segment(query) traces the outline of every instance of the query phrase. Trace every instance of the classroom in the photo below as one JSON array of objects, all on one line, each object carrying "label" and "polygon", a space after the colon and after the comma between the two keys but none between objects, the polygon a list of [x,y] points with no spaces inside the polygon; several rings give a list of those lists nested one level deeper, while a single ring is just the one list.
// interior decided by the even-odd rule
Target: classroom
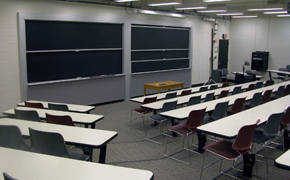
[{"label": "classroom", "polygon": [[[269,52],[267,70],[277,70],[290,64],[290,38],[289,34],[290,24],[290,18],[264,14],[260,12],[252,13],[259,16],[254,18],[234,18],[205,13],[199,13],[195,10],[176,11],[175,6],[157,7],[146,6],[151,1],[123,2],[88,0],[81,1],[49,0],[0,0],[0,108],[1,112],[16,108],[17,104],[29,100],[34,100],[91,106],[96,107],[89,111],[91,115],[100,116],[90,122],[79,122],[77,115],[73,121],[81,126],[116,132],[107,143],[107,150],[94,149],[90,154],[95,162],[105,153],[106,164],[117,166],[147,170],[154,173],[154,179],[199,179],[203,155],[192,154],[192,165],[186,165],[165,157],[163,153],[165,146],[152,143],[144,139],[144,131],[142,122],[134,121],[130,127],[131,110],[141,106],[141,102],[132,101],[133,98],[143,97],[144,92],[144,84],[165,81],[172,81],[183,82],[183,88],[189,88],[202,86],[211,79],[212,70],[219,69],[220,41],[228,41],[226,67],[231,77],[236,76],[230,72],[241,72],[245,70],[251,70],[253,52]],[[238,9],[234,3],[239,3],[244,7],[258,4],[282,4],[285,12],[289,4],[289,0],[258,1],[243,1],[220,3],[230,9]],[[280,179],[289,178],[289,171],[275,167],[272,160],[269,166],[269,173],[273,172]],[[180,18],[161,15],[144,14],[140,11],[148,9],[163,12],[176,12],[184,17]],[[228,177],[218,175],[218,167],[214,167],[203,175],[205,179],[227,179]],[[264,70],[258,72],[264,82],[271,79],[269,72]],[[38,31],[49,34],[45,44],[41,44]],[[47,27],[64,27],[59,37]],[[59,53],[65,61],[61,62],[57,58],[49,68],[45,68]],[[96,44],[96,49],[90,51],[90,45],[95,43],[95,39],[99,40]],[[265,172],[264,165],[259,164],[258,173]],[[77,47],[80,41],[87,41],[87,46]],[[146,95],[156,94],[155,90],[147,89]],[[161,54],[166,52],[174,57],[161,57]],[[73,56],[78,56],[78,62],[70,62]],[[193,0],[194,3],[205,4],[202,0]],[[283,153],[280,152],[273,153],[276,158]],[[218,7],[219,3],[215,3],[207,6]],[[5,119],[7,114],[1,113],[0,117]],[[159,44],[159,38],[167,42]],[[92,63],[90,59],[102,59]],[[95,67],[99,67],[98,73],[94,73]],[[152,61],[154,55],[160,58]],[[245,67],[245,61],[251,63]],[[41,58],[41,63],[34,63]],[[62,46],[67,46],[62,51]],[[131,157],[126,153],[132,153]],[[271,75],[277,76],[276,72]],[[230,165],[225,162],[224,166]],[[57,40],[57,44],[52,43]],[[60,72],[64,74],[58,76]]]}]

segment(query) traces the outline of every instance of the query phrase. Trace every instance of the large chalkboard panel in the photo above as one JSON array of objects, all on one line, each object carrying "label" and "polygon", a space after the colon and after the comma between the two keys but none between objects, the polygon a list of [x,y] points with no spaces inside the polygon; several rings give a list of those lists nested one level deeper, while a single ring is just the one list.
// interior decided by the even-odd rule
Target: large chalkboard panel
[{"label": "large chalkboard panel", "polygon": [[54,21],[48,21],[26,20],[26,47],[27,51],[38,50],[48,50],[71,49],[83,49],[106,48],[122,48],[122,24],[93,23],[81,22]]},{"label": "large chalkboard panel", "polygon": [[138,73],[154,71],[159,71],[189,68],[189,35],[190,30],[189,28],[173,27],[169,27],[146,25],[138,25],[134,24],[136,25],[132,25],[131,30],[132,34],[131,35],[131,73]]},{"label": "large chalkboard panel", "polygon": [[26,20],[25,23],[26,34],[27,64],[27,79],[28,83],[51,81],[68,79],[80,77],[87,77],[112,74],[122,74],[123,67],[122,58],[123,60],[122,37],[122,32],[123,24],[96,23],[63,21],[52,21]]}]

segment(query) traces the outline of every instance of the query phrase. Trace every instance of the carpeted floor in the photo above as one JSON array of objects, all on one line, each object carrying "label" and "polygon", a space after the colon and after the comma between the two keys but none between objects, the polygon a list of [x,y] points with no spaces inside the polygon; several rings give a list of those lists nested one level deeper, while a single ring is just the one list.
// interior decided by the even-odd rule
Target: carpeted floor
[{"label": "carpeted floor", "polygon": [[[99,129],[109,130],[118,132],[118,136],[108,144],[107,149],[106,164],[148,170],[153,171],[155,180],[176,180],[199,179],[204,154],[191,153],[191,163],[190,165],[173,160],[164,156],[165,145],[161,145],[145,140],[143,125],[141,119],[133,121],[131,129],[130,124],[131,109],[141,106],[140,104],[132,102],[116,102],[97,106],[96,109],[91,112],[91,114],[99,114],[104,115],[104,119],[96,123],[96,128]],[[290,179],[290,172],[286,170],[280,169],[274,166],[274,160],[269,160],[269,179]],[[226,176],[219,176],[219,162],[203,171],[202,179],[232,179]],[[181,140],[168,144],[168,152],[176,152],[181,150]],[[266,177],[266,164],[258,163],[257,167],[258,171],[258,175],[265,179]],[[206,152],[205,165],[209,164],[218,159],[218,157]],[[175,156],[186,161],[189,161],[190,157],[188,151],[183,151]],[[270,149],[267,154],[274,159],[284,152],[278,150],[274,150]],[[225,171],[231,167],[232,163],[231,161],[224,161],[222,170]],[[148,130],[148,135],[158,134],[159,130],[156,128]],[[94,149],[94,154],[93,161],[97,163],[99,151]],[[167,137],[166,139],[169,143],[176,138]],[[252,172],[256,175],[256,164]],[[197,142],[196,134],[194,136],[194,142]],[[261,178],[254,177],[250,179],[259,179]],[[241,164],[238,168],[242,169],[242,162]],[[162,141],[162,137],[156,140]],[[233,170],[228,173],[234,174]],[[150,121],[146,127],[149,127]],[[238,161],[241,162],[242,158]],[[263,154],[264,151],[260,152]]]}]

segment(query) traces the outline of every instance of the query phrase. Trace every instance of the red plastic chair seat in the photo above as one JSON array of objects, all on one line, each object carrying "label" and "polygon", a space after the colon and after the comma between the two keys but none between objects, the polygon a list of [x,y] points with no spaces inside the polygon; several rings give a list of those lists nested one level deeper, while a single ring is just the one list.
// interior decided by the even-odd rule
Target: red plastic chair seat
[{"label": "red plastic chair seat", "polygon": [[192,133],[194,133],[198,130],[196,129],[191,129],[187,128],[185,124],[180,124],[170,127],[167,128],[167,129],[176,133],[180,135],[184,135],[182,136],[188,135]]},{"label": "red plastic chair seat", "polygon": [[132,110],[137,112],[141,114],[145,114],[151,112],[152,112],[152,110],[145,108],[139,107],[141,108],[137,108],[133,109]]}]

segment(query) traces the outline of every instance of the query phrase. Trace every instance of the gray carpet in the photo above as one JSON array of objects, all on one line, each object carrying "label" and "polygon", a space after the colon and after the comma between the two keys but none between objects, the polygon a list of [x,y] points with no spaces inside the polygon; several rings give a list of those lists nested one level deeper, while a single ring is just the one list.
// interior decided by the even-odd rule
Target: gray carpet
[{"label": "gray carpet", "polygon": [[[161,145],[145,140],[143,126],[141,119],[133,121],[131,129],[129,125],[131,112],[132,108],[140,107],[140,104],[132,102],[118,102],[102,105],[98,105],[95,110],[92,111],[91,114],[99,114],[104,115],[104,119],[96,123],[96,129],[110,130],[118,132],[118,136],[108,144],[107,149],[106,164],[148,170],[153,171],[155,180],[175,180],[198,179],[201,171],[201,166],[204,154],[191,153],[192,158],[190,165],[173,160],[164,156],[165,145]],[[274,166],[274,160],[269,160],[269,179],[290,179],[290,172],[286,170],[280,169]],[[226,176],[219,176],[219,162],[203,171],[202,179],[232,179]],[[169,153],[181,150],[181,141],[177,141],[169,144],[168,149]],[[266,168],[265,164],[257,163],[258,175],[265,179],[266,175]],[[206,153],[205,164],[206,165],[218,159],[218,157],[209,153]],[[268,152],[269,157],[274,159],[284,152],[270,149]],[[189,161],[189,154],[186,150],[180,153],[175,155],[175,157],[181,158],[186,161]],[[232,163],[231,161],[224,161],[222,170],[225,171],[231,167]],[[159,132],[158,128],[154,128],[147,132],[149,135],[153,135]],[[93,161],[97,163],[98,159],[99,151],[96,149],[94,153]],[[165,139],[169,142],[177,138],[168,138]],[[194,134],[194,142],[197,143],[197,138]],[[232,169],[229,173],[233,174],[235,173]],[[162,141],[162,138],[157,138],[156,140]],[[256,166],[253,171],[256,175]],[[254,177],[250,179],[259,179],[261,178]],[[242,169],[242,162],[241,164],[238,168]],[[239,163],[242,159],[240,157]]]}]

